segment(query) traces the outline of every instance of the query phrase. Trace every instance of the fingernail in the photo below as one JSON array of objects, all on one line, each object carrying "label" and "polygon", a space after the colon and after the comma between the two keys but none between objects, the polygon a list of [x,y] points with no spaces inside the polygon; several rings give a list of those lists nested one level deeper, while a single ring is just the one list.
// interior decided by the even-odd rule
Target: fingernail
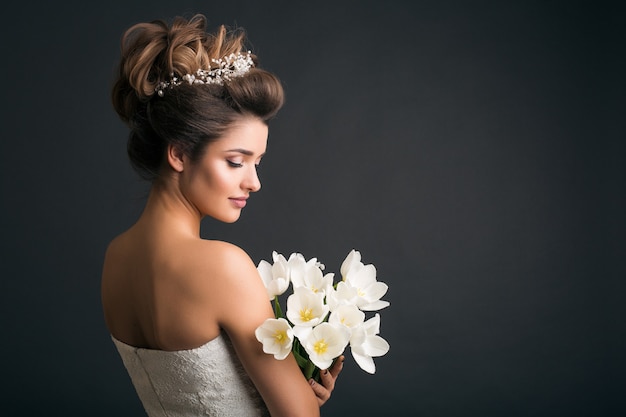
[{"label": "fingernail", "polygon": [[311,386],[314,386],[315,385],[315,381],[312,379],[310,379],[309,382]]}]

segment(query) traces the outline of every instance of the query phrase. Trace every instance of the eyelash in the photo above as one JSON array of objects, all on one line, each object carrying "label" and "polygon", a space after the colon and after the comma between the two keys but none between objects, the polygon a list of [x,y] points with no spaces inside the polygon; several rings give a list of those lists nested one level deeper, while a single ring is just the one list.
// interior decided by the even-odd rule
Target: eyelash
[{"label": "eyelash", "polygon": [[243,167],[243,165],[242,163],[238,163],[228,160],[227,161],[228,165],[233,168],[239,168]]},{"label": "eyelash", "polygon": [[[233,168],[239,168],[243,167],[243,163],[238,163],[228,160],[227,161],[228,165]],[[259,170],[260,164],[255,164],[255,168]]]}]

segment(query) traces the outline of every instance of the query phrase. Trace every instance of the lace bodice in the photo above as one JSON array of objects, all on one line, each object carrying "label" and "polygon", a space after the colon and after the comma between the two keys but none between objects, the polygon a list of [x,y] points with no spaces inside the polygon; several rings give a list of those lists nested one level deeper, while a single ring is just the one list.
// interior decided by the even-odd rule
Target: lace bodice
[{"label": "lace bodice", "polygon": [[227,336],[223,334],[196,349],[176,351],[167,351],[139,348],[128,345],[112,337],[114,343],[130,376],[139,397],[149,417],[182,417],[205,416],[234,417],[254,417],[269,416],[269,413],[258,392],[243,368]]}]

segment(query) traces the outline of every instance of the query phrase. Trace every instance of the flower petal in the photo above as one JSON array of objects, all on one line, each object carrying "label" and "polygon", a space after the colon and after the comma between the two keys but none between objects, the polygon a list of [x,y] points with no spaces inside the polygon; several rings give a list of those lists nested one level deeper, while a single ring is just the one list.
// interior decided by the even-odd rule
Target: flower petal
[{"label": "flower petal", "polygon": [[277,278],[270,282],[267,288],[268,294],[270,296],[270,300],[273,300],[275,296],[283,294],[287,289],[289,285],[289,281],[283,278]]},{"label": "flower petal", "polygon": [[313,327],[307,326],[299,326],[297,325],[293,327],[293,332],[295,337],[296,337],[301,341],[306,340],[310,335],[312,333]]},{"label": "flower petal", "polygon": [[328,322],[334,324],[342,325],[347,327],[351,329],[360,326],[364,323],[365,314],[354,305],[341,305],[330,314]]},{"label": "flower petal", "polygon": [[312,327],[317,325],[323,321],[328,313],[329,307],[324,302],[324,295],[316,293],[305,287],[295,287],[293,293],[287,298],[287,318],[295,325],[299,325]]},{"label": "flower petal", "polygon": [[371,374],[375,374],[375,365],[373,359],[369,356],[360,354],[352,350],[351,352],[354,359],[361,369]]},{"label": "flower petal", "polygon": [[374,282],[367,286],[363,288],[363,289],[366,294],[366,300],[371,301],[379,300],[388,290],[388,285],[382,282]]},{"label": "flower petal", "polygon": [[360,252],[353,249],[349,253],[342,263],[340,269],[341,276],[345,280],[346,277],[355,264],[359,264],[361,259]]},{"label": "flower petal", "polygon": [[380,314],[376,313],[373,317],[364,322],[363,327],[364,330],[367,335],[374,335],[379,333],[380,331]]},{"label": "flower petal", "polygon": [[363,304],[359,307],[362,311],[377,311],[387,307],[391,304],[390,303],[386,301],[379,300],[371,303]]},{"label": "flower petal", "polygon": [[388,353],[390,346],[386,340],[379,336],[376,335],[368,337],[366,342],[363,346],[363,349],[366,354],[373,357],[379,357],[384,355]]}]

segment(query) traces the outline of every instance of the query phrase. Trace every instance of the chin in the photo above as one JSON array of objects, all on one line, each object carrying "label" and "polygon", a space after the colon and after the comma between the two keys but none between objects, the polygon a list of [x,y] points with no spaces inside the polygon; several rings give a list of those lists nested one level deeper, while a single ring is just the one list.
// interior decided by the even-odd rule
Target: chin
[{"label": "chin", "polygon": [[236,222],[240,218],[242,213],[240,209],[238,210],[234,210],[219,210],[209,211],[205,212],[205,215],[223,223],[231,224]]},{"label": "chin", "polygon": [[230,224],[234,223],[238,221],[240,217],[240,213],[236,214],[238,215],[226,216],[214,216],[214,218],[224,223]]},{"label": "chin", "polygon": [[238,217],[234,219],[232,219],[220,220],[223,222],[228,224],[232,224],[238,221],[239,219],[239,217]]}]

